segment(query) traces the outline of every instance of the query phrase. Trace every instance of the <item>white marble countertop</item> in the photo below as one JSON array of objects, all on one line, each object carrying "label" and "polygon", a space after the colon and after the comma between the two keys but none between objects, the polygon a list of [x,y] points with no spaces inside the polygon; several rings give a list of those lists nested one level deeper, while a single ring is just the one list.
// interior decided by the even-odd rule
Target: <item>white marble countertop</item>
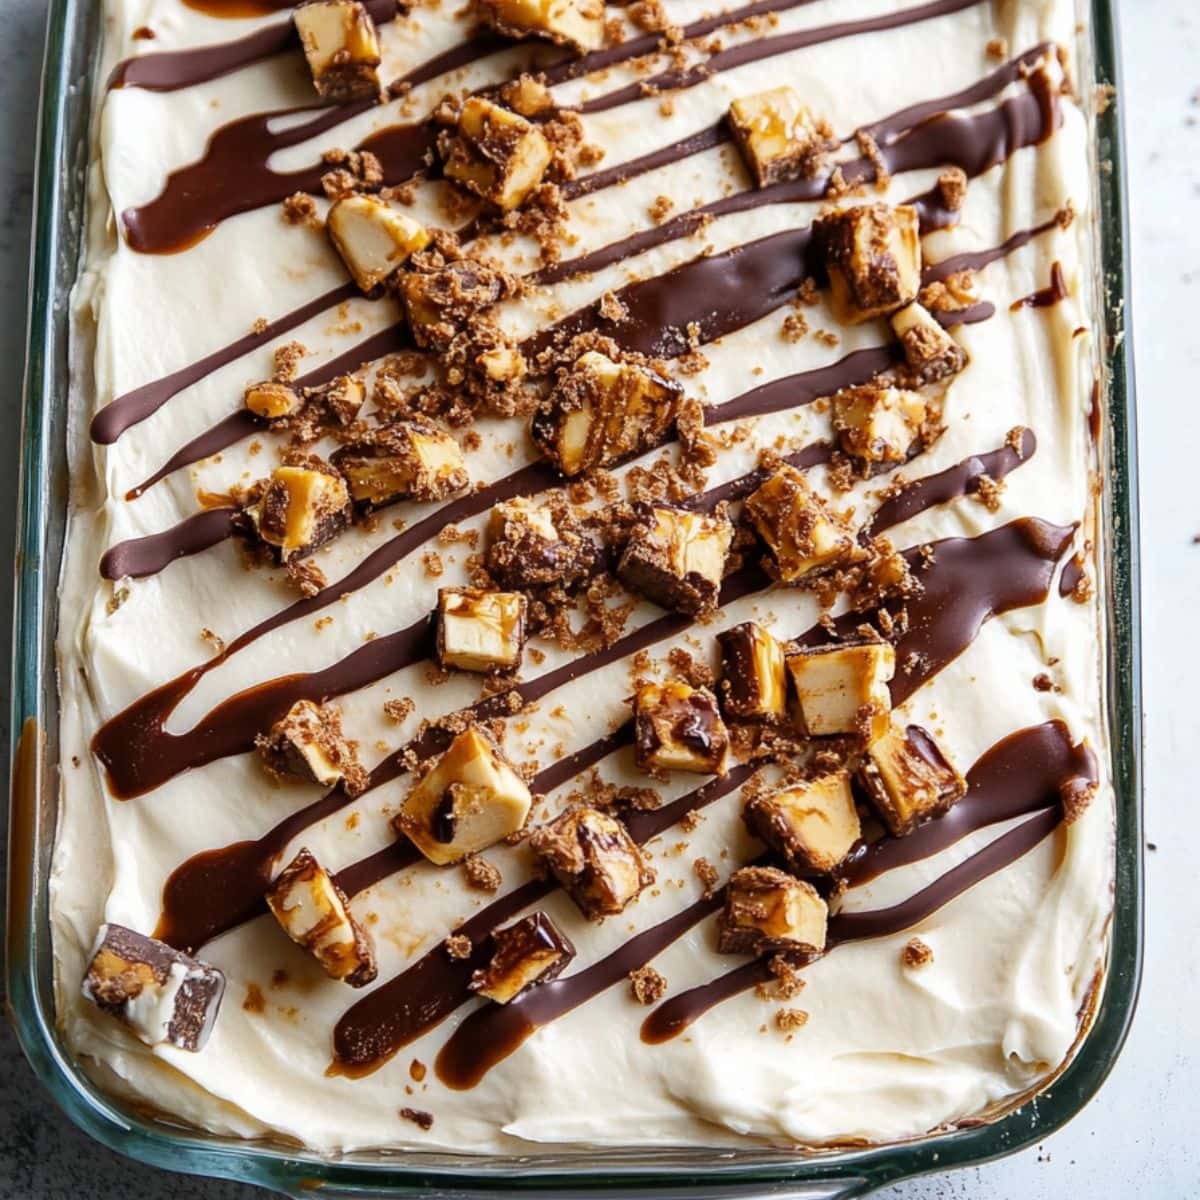
[{"label": "white marble countertop", "polygon": [[[1147,888],[1146,965],[1139,1009],[1128,1044],[1104,1089],[1079,1117],[1045,1144],[980,1168],[908,1182],[878,1194],[878,1200],[1052,1200],[1066,1193],[1103,1200],[1139,1194],[1158,1200],[1200,1195],[1200,1153],[1195,1142],[1195,1096],[1200,1087],[1200,1036],[1194,1014],[1200,983],[1200,940],[1193,936],[1198,909],[1191,844],[1184,833],[1195,821],[1197,717],[1188,698],[1200,671],[1200,640],[1185,631],[1200,588],[1200,504],[1179,485],[1194,474],[1200,435],[1200,337],[1195,333],[1200,305],[1200,9],[1195,0],[1118,0],[1124,27],[1125,113],[1131,183],[1134,336],[1140,400],[1146,770]],[[182,1178],[132,1164],[92,1143],[70,1125],[36,1084],[7,1027],[0,1021],[0,1200],[88,1200],[133,1194],[148,1200],[248,1200],[264,1194],[243,1184]],[[0,0],[0,160],[8,165],[0,185],[0,272],[7,284],[0,298],[0,463],[16,463],[22,366],[32,153],[45,0]],[[11,555],[15,470],[7,469],[0,490],[0,558]],[[0,630],[9,628],[9,595],[0,589]],[[7,718],[7,668],[0,683],[0,721]]]}]

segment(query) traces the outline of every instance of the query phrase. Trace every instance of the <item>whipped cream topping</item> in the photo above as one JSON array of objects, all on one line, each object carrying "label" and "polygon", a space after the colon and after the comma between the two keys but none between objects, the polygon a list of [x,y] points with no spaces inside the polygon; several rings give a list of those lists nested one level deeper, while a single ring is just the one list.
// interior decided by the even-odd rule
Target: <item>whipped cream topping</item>
[{"label": "whipped cream topping", "polygon": [[[194,211],[171,217],[187,244],[170,254],[134,249],[172,176],[208,160],[231,123],[315,103],[297,46],[171,91],[126,85],[97,97],[86,264],[76,292],[70,537],[61,598],[62,808],[51,889],[62,1025],[70,1047],[113,1089],[213,1132],[286,1136],[323,1153],[384,1146],[520,1154],[580,1145],[805,1145],[911,1137],[988,1111],[1050,1076],[1071,1050],[1106,947],[1113,837],[1103,712],[1100,605],[1066,596],[1059,580],[1077,552],[1089,576],[1095,449],[1088,427],[1096,360],[1088,119],[1070,94],[1058,96],[1052,127],[1018,69],[979,90],[1010,59],[1056,42],[1077,82],[1075,5],[1059,0],[1012,4],[813,0],[720,32],[721,48],[693,46],[646,69],[622,62],[553,85],[556,103],[582,107],[586,139],[603,149],[600,174],[690,139],[695,150],[569,200],[569,260],[595,255],[593,273],[559,278],[501,309],[503,326],[521,338],[641,280],[647,310],[686,313],[720,334],[682,386],[738,431],[708,475],[710,489],[752,473],[764,447],[810,445],[831,436],[825,386],[891,340],[883,322],[841,327],[819,296],[800,342],[780,332],[802,270],[776,303],[760,287],[822,207],[819,195],[739,207],[727,198],[752,192],[733,146],[711,134],[732,100],[790,80],[857,158],[853,132],[890,122],[875,140],[898,164],[877,196],[894,203],[925,193],[957,154],[972,159],[960,220],[923,238],[925,264],[976,255],[983,308],[953,332],[971,360],[946,393],[944,435],[903,470],[921,480],[1002,451],[1014,426],[1033,431],[1034,451],[990,469],[1005,482],[992,508],[953,485],[899,513],[888,534],[901,549],[943,542],[950,572],[960,545],[980,547],[949,594],[974,614],[962,649],[916,675],[895,719],[925,726],[973,784],[1012,735],[1059,721],[1055,734],[1019,742],[1010,777],[1030,789],[1003,819],[964,820],[965,836],[926,848],[849,888],[834,921],[911,906],[901,927],[848,936],[803,972],[804,1027],[785,1033],[751,986],[735,990],[664,1041],[649,1038],[624,976],[644,958],[668,980],[667,1004],[745,964],[716,950],[715,921],[692,865],[701,856],[727,874],[761,853],[741,824],[740,775],[711,792],[698,825],[644,827],[658,883],[620,916],[592,925],[560,891],[520,891],[509,915],[541,907],[579,950],[562,979],[571,999],[468,1087],[434,1064],[489,1029],[477,1000],[456,996],[442,1019],[363,1071],[328,1068],[362,1033],[381,1037],[404,989],[394,982],[461,924],[530,883],[523,849],[488,850],[504,879],[498,899],[466,888],[461,872],[388,855],[409,777],[389,770],[360,799],[294,818],[322,797],[316,785],[273,785],[248,747],[258,729],[217,719],[229,698],[287,675],[332,671],[363,646],[384,646],[369,678],[335,701],[370,770],[414,737],[421,720],[477,701],[479,680],[461,673],[438,685],[388,637],[422,620],[442,586],[466,582],[468,545],[437,543],[441,523],[481,530],[490,506],[397,505],[314,556],[333,588],[320,607],[300,611],[280,572],[247,569],[230,539],[133,577],[101,575],[104,552],[195,516],[201,496],[248,484],[275,466],[278,438],[253,428],[214,444],[209,432],[239,410],[243,387],[269,375],[277,345],[303,343],[302,372],[379,356],[401,316],[395,301],[358,296],[323,235],[283,223],[278,200],[308,183],[322,151],[422,120],[446,90],[483,88],[554,52],[502,45],[424,80],[422,66],[470,40],[466,15],[432,6],[380,25],[384,77],[421,79],[404,97],[353,114],[282,114],[265,123],[268,160],[230,156]],[[164,887],[192,856],[256,840],[269,870],[305,846],[340,877],[377,947],[379,979],[360,993],[332,980],[256,906],[222,917],[194,951],[228,979],[220,1016],[202,1053],[145,1045],[79,995],[95,930],[105,919],[153,934],[164,914]],[[576,655],[538,641],[521,678],[555,684],[506,726],[505,749],[514,762],[538,764],[549,818],[583,782],[555,761],[576,754],[614,785],[645,786],[617,729],[627,720],[632,652],[572,670]],[[190,50],[256,36],[284,19],[221,20],[173,0],[108,0],[101,75],[127,56]],[[643,602],[628,624],[657,661],[678,645],[709,661],[716,631],[752,618],[789,637],[811,629],[821,612],[809,592],[737,587],[712,623],[690,626]],[[91,745],[103,725],[167,684],[174,690],[138,796],[119,799]],[[495,485],[536,460],[522,421],[486,419],[465,456],[473,482]],[[1101,788],[1079,820],[1060,824],[1040,781],[1046,753],[1093,750]],[[92,417],[140,388],[168,397],[115,435],[92,440]],[[880,507],[888,475],[834,493],[819,461],[808,479],[861,522]],[[1014,563],[1035,576],[1031,597],[989,565],[1005,526],[1027,520]],[[680,90],[641,96],[638,84],[717,54],[714,73]],[[522,275],[542,267],[532,239],[489,236],[485,248]],[[778,235],[753,270],[723,276],[723,253]],[[444,226],[443,183],[419,183],[411,213]],[[688,29],[717,11],[691,0],[667,0],[670,21]],[[1046,306],[1009,307],[1048,286],[1056,263],[1067,294]],[[711,219],[664,233],[661,196],[674,217],[712,205]],[[207,905],[231,893],[233,874],[198,879]],[[914,935],[933,951],[925,967],[906,967],[901,951]],[[671,803],[706,783],[677,775],[659,789]],[[409,697],[415,706],[402,725],[384,716],[384,701]],[[946,110],[950,122],[903,139],[923,118]],[[191,459],[180,448],[206,437],[220,452]],[[262,629],[214,664],[215,647]],[[440,577],[422,566],[429,549],[440,553]],[[433,1114],[427,1130],[400,1110]],[[209,758],[210,731],[229,744]]]}]

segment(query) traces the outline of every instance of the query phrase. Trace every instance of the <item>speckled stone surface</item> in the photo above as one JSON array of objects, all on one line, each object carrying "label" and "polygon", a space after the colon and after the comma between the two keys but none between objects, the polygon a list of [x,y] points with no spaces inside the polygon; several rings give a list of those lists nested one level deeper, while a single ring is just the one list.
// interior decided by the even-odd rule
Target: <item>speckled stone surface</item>
[{"label": "speckled stone surface", "polygon": [[[1119,0],[1125,28],[1126,112],[1132,182],[1135,336],[1141,405],[1145,687],[1147,702],[1147,860],[1149,925],[1146,970],[1138,1019],[1116,1071],[1096,1100],[1065,1130],[1043,1145],[987,1167],[905,1183],[878,1194],[879,1200],[1057,1200],[1065,1194],[1108,1200],[1136,1195],[1158,1200],[1200,1195],[1200,1156],[1195,1143],[1195,1095],[1200,1086],[1200,1030],[1194,1017],[1200,979],[1200,945],[1192,932],[1196,907],[1190,831],[1195,821],[1195,710],[1188,701],[1200,672],[1200,639],[1177,636],[1189,624],[1200,587],[1200,501],[1183,482],[1192,478],[1200,438],[1200,340],[1195,333],[1200,294],[1200,10],[1194,0]],[[24,329],[30,190],[45,0],[0,0],[0,160],[6,165],[0,188],[0,555],[11,561]],[[98,1200],[127,1195],[146,1200],[247,1200],[265,1194],[243,1184],[181,1177],[131,1163],[89,1141],[63,1118],[25,1064],[7,1025],[0,1023],[0,1200]],[[0,720],[7,746],[8,661],[0,675]],[[0,631],[10,625],[10,589],[0,587]]]}]

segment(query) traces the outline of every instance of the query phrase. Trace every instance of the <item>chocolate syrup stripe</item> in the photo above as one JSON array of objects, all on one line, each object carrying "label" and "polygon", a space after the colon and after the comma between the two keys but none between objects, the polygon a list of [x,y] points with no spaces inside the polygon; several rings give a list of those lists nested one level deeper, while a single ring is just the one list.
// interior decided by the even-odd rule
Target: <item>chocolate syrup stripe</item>
[{"label": "chocolate syrup stripe", "polygon": [[[451,959],[440,943],[407,968],[359,1000],[339,1020],[333,1032],[334,1059],[328,1073],[360,1078],[377,1070],[405,1046],[423,1036],[471,997],[467,986],[474,970],[486,965],[490,952],[489,935],[521,911],[559,889],[553,880],[532,880],[477,912],[454,932],[472,939],[472,954],[464,960]],[[744,765],[687,793],[657,810],[631,812],[626,821],[632,837],[642,845],[678,823],[685,815],[706,807],[741,787],[753,775],[754,765]]]},{"label": "chocolate syrup stripe", "polygon": [[[289,19],[271,24],[240,39],[182,50],[152,52],[126,59],[117,64],[109,80],[108,88],[137,87],[152,91],[169,92],[214,79],[286,51],[300,49],[293,22]],[[395,0],[364,0],[377,25],[394,19],[396,12]],[[274,8],[288,7],[277,3]]]},{"label": "chocolate syrup stripe", "polygon": [[166,531],[117,543],[102,556],[99,566],[101,576],[111,581],[128,577],[140,578],[156,574],[177,558],[193,555],[218,544],[234,534],[239,512],[230,506],[199,512]]},{"label": "chocolate syrup stripe", "polygon": [[[935,544],[934,564],[924,573],[925,592],[908,605],[913,633],[900,640],[897,657],[919,656],[923,664],[918,686],[958,656],[992,614],[1045,600],[1056,559],[1045,560],[1042,555],[1054,553],[1064,531],[1028,519],[974,539],[951,539]],[[468,997],[460,988],[458,997],[430,995],[426,990],[432,978],[440,984],[450,982],[441,968],[420,962],[348,1010],[334,1033],[335,1057],[339,1069],[361,1074],[371,1071],[430,1026],[412,1021],[414,1013],[435,1012],[437,1021]],[[630,826],[639,842],[658,834],[681,817],[694,800],[694,793],[657,812],[631,814]],[[603,988],[616,981],[603,967],[609,960],[575,978],[608,980]],[[1039,594],[1031,596],[1028,584],[1034,575],[1043,583]],[[732,791],[728,778],[705,786]],[[632,961],[620,974],[649,960]],[[480,932],[490,932],[496,922],[480,927]],[[408,991],[411,984],[422,990],[415,996]],[[800,638],[809,640],[819,626]],[[595,993],[590,991],[567,1008]],[[481,923],[486,909],[474,919]],[[503,918],[513,914],[506,907]]]},{"label": "chocolate syrup stripe", "polygon": [[[193,856],[172,874],[165,888],[161,936],[179,947],[194,950],[200,943],[260,911],[254,901],[269,878],[272,862],[290,840],[310,824],[324,819],[351,799],[337,790],[287,819],[256,842],[238,844]],[[520,691],[524,703],[531,703],[586,670],[594,670],[687,627],[677,615],[668,614],[628,636],[607,652],[575,662],[521,686]],[[372,773],[369,787],[379,787],[405,772],[406,750],[415,749],[423,758],[442,749],[449,735],[434,727],[405,748],[382,761]],[[598,743],[550,767],[539,778],[539,787],[547,791],[596,760],[588,757],[597,752]],[[382,851],[371,866],[352,867],[350,892],[379,877],[376,871],[398,867],[393,855]],[[713,489],[714,500],[733,498],[756,481],[757,472],[740,480]],[[487,698],[474,708],[481,720],[507,713],[505,696]],[[795,466],[809,465],[823,457],[825,446],[806,448],[791,457]],[[740,589],[755,582],[753,575],[727,580],[726,603]],[[946,617],[958,639],[974,637],[971,620],[964,622]],[[902,643],[902,649],[922,653],[927,632],[919,627],[911,644]],[[958,652],[951,638],[939,646],[940,653],[951,658]],[[945,494],[928,492],[924,499],[930,504],[943,501]],[[637,815],[631,818],[635,828],[655,818]],[[222,879],[222,887],[209,887],[208,879],[215,874]],[[980,625],[990,614],[980,610],[973,618]],[[925,586],[931,595],[941,595],[927,577]],[[294,678],[284,683],[293,693],[298,685]],[[240,733],[244,742],[254,731]],[[626,736],[625,730],[613,735],[613,739]],[[918,612],[913,627],[921,625]],[[189,688],[195,680],[184,677]],[[237,867],[228,868],[230,857]]]},{"label": "chocolate syrup stripe", "polygon": [[925,5],[875,17],[808,29],[747,42],[719,52],[692,67],[660,73],[581,104],[580,111],[587,113],[605,111],[645,98],[650,88],[659,91],[681,90],[704,83],[715,74],[737,68],[766,58],[833,41],[915,24],[977,6],[982,0],[935,0]]}]

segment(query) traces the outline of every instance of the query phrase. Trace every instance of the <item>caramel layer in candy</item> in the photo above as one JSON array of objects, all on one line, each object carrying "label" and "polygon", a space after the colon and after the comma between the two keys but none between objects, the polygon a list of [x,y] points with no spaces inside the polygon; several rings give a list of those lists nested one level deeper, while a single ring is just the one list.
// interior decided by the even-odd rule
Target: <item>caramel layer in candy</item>
[{"label": "caramel layer in candy", "polygon": [[892,312],[915,299],[921,284],[921,251],[918,212],[913,206],[892,206],[879,202],[843,209],[818,219],[813,226],[814,241],[823,259],[829,277],[833,310],[841,322],[855,324]]},{"label": "caramel layer in candy", "polygon": [[918,392],[875,384],[867,384],[840,391],[833,400],[833,421],[842,450],[852,457],[866,463],[904,462],[920,439],[927,412],[925,399]]},{"label": "caramel layer in candy", "polygon": [[345,446],[334,453],[331,461],[346,477],[351,498],[360,509],[373,510],[401,500],[428,502],[445,499],[462,491],[468,486],[469,477],[460,446],[451,435],[428,422],[410,421],[390,426],[364,441]]},{"label": "caramel layer in candy", "polygon": [[662,505],[642,505],[618,567],[618,575],[629,588],[667,609],[695,615],[715,609],[733,532],[732,523],[723,515],[710,515]]},{"label": "caramel layer in candy", "polygon": [[447,263],[435,269],[409,269],[399,277],[400,290],[410,328],[419,347],[427,349],[444,349],[479,314],[505,297],[507,290],[506,278],[495,268],[481,261],[465,258]]},{"label": "caramel layer in candy", "polygon": [[445,175],[505,211],[519,207],[540,183],[552,157],[550,144],[540,130],[523,117],[477,95],[463,103],[455,133],[443,132],[438,143]]},{"label": "caramel layer in candy", "polygon": [[719,945],[720,952],[759,955],[770,952],[789,951],[814,954],[824,951],[828,916],[826,903],[810,884],[774,867],[746,867],[735,872],[729,881],[720,922]]},{"label": "caramel layer in candy", "polygon": [[842,734],[860,734],[869,744],[888,730],[891,699],[887,684],[895,674],[895,649],[889,642],[862,642],[850,644],[844,643],[805,648],[787,656],[787,665],[796,692],[799,722],[802,732],[811,738]]},{"label": "caramel layer in candy", "polygon": [[611,466],[630,456],[660,445],[675,423],[682,392],[678,385],[641,364],[616,362],[595,350],[582,354],[560,380],[533,419],[532,432],[535,441],[563,474],[572,477],[592,468]]},{"label": "caramel layer in candy", "polygon": [[473,588],[442,588],[439,593],[437,647],[438,660],[443,667],[469,671],[512,670],[520,665],[525,638],[526,598],[520,593],[487,591]]},{"label": "caramel layer in candy", "polygon": [[108,923],[100,928],[82,986],[82,994],[101,1009],[122,1021],[140,1040],[151,1046],[166,1043],[193,1053],[202,1049],[214,1026],[226,983],[222,971],[124,926]]},{"label": "caramel layer in candy", "polygon": [[600,49],[604,42],[605,7],[601,0],[481,0],[482,11],[492,26],[507,36],[518,38],[532,35],[571,47],[582,54]]},{"label": "caramel layer in candy", "polygon": [[498,1003],[509,1003],[531,987],[549,982],[559,975],[576,954],[573,945],[557,928],[546,914],[538,911],[492,934],[492,954],[487,966],[474,972],[469,988]]},{"label": "caramel layer in candy", "polygon": [[636,692],[633,702],[635,721],[635,755],[638,765],[646,770],[683,770],[709,774],[724,774],[729,741],[727,730],[720,715],[715,696],[705,688],[694,688],[680,681],[670,681],[664,684],[646,684]]},{"label": "caramel layer in candy", "polygon": [[274,470],[258,502],[245,510],[252,528],[262,542],[271,549],[281,563],[305,557],[338,535],[350,523],[351,511],[350,499],[345,480],[334,469],[320,470],[308,467],[284,466]]},{"label": "caramel layer in candy", "polygon": [[655,875],[623,823],[616,818],[593,808],[577,807],[566,811],[553,821],[535,830],[530,838],[530,845],[550,869],[584,915],[594,920],[619,913],[655,880]]},{"label": "caramel layer in candy", "polygon": [[838,771],[770,795],[756,796],[746,803],[743,815],[748,829],[784,859],[791,868],[799,872],[830,873],[843,861],[861,835],[861,829],[847,771]]},{"label": "caramel layer in candy", "polygon": [[565,506],[552,506],[521,498],[497,504],[492,510],[488,526],[489,543],[485,560],[489,573],[504,586],[515,590],[556,586],[568,590],[574,589],[596,574],[601,564],[600,546],[571,516]]},{"label": "caramel layer in candy", "polygon": [[947,331],[921,304],[914,302],[897,311],[891,318],[891,324],[903,347],[912,380],[917,385],[933,383],[950,377],[960,372],[966,364],[966,355]]},{"label": "caramel layer in candy", "polygon": [[294,415],[302,409],[307,401],[299,389],[287,383],[276,381],[263,381],[249,386],[244,393],[244,403],[247,409],[266,420],[276,420]]},{"label": "caramel layer in candy", "polygon": [[296,702],[282,719],[274,724],[267,734],[256,739],[256,749],[269,770],[277,775],[291,776],[328,787],[342,780],[347,769],[357,761],[342,733],[340,715],[335,709],[302,699]]},{"label": "caramel layer in candy", "polygon": [[966,783],[942,752],[933,737],[922,727],[910,725],[903,729],[894,725],[867,749],[857,775],[861,787],[893,836],[905,836],[925,820],[946,812],[966,791]]},{"label": "caramel layer in candy", "polygon": [[331,241],[358,287],[364,292],[370,292],[402,266],[412,254],[424,248],[430,241],[429,231],[410,216],[393,208],[376,196],[356,194],[340,199],[333,204],[327,216],[326,227]]},{"label": "caramel layer in candy", "polygon": [[722,670],[719,689],[723,709],[728,716],[741,720],[780,721],[787,713],[787,681],[784,651],[777,639],[755,622],[746,622],[717,634],[721,654]]},{"label": "caramel layer in candy", "polygon": [[851,532],[832,512],[800,471],[789,465],[783,465],[748,498],[744,507],[745,514],[764,541],[773,558],[781,583],[797,583],[809,575],[852,561],[859,552]]},{"label": "caramel layer in candy", "polygon": [[819,165],[822,154],[833,144],[812,113],[802,102],[793,87],[783,86],[732,101],[729,111],[729,123],[743,157],[759,188],[784,180],[812,174]]},{"label": "caramel layer in candy", "polygon": [[439,760],[409,794],[396,823],[428,860],[440,866],[455,863],[519,831],[524,826],[533,800],[527,786],[486,731],[473,725],[456,736]]},{"label": "caramel layer in candy", "polygon": [[378,68],[381,61],[377,31],[369,12],[359,0],[308,0],[295,8],[293,18],[316,90],[324,98],[334,100],[363,99],[377,97],[380,91]]},{"label": "caramel layer in candy", "polygon": [[307,849],[301,849],[289,865],[279,874],[266,893],[267,906],[288,936],[311,953],[329,976],[355,987],[365,986],[377,977],[373,943],[351,912],[348,899],[334,880]]}]

